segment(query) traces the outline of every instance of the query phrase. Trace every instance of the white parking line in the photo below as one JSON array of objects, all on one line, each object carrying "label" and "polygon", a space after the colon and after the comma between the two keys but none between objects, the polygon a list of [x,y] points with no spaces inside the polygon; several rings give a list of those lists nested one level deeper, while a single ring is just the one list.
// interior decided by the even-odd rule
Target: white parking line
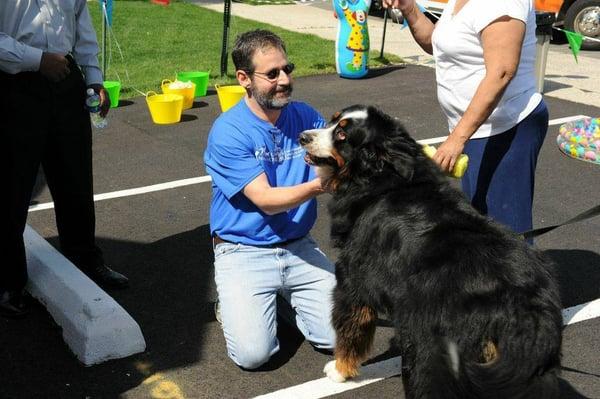
[{"label": "white parking line", "polygon": [[255,397],[254,399],[316,399],[321,398],[357,388],[400,374],[401,368],[401,358],[400,356],[365,366],[360,368],[360,375],[355,379],[340,383],[334,382],[327,377],[314,380],[267,394]]},{"label": "white parking line", "polygon": [[[332,381],[327,377],[314,380],[280,390],[253,398],[254,399],[317,399],[347,391],[380,381],[387,378],[401,374],[401,357],[395,357],[386,360],[368,365],[361,368],[359,377],[353,380],[349,380],[343,383],[337,383]],[[564,325],[570,325],[590,319],[600,317],[600,299],[598,299],[587,303],[563,309],[562,313]]]},{"label": "white parking line", "polygon": [[[199,177],[185,179],[174,181],[142,187],[123,190],[100,194],[94,195],[94,202],[109,199],[124,197],[159,191],[180,187],[212,181],[210,176],[203,176]],[[54,208],[54,202],[47,202],[49,203],[37,204],[29,207],[30,212]]]},{"label": "white parking line", "polygon": [[[203,176],[201,177],[191,178],[164,183],[148,186],[94,195],[94,201],[98,201],[142,194],[146,193],[159,191],[196,184],[212,181],[210,176]],[[552,126],[562,124],[571,121],[588,117],[584,115],[577,115],[556,119],[550,120],[548,125]],[[30,212],[54,208],[53,202],[47,202],[49,203],[37,204],[29,207]],[[440,143],[446,140],[448,136],[443,136],[429,139],[417,140],[421,144],[435,144]]]},{"label": "white parking line", "polygon": [[569,308],[563,309],[563,321],[564,325],[570,325],[587,320],[595,318],[600,317],[600,299],[596,299],[596,300],[586,303],[574,306]]},{"label": "white parking line", "polygon": [[443,142],[447,139],[448,136],[440,136],[442,137],[431,138],[429,139],[417,140],[417,142],[423,145],[435,144]]},{"label": "white parking line", "polygon": [[[561,125],[568,122],[577,120],[585,118],[589,118],[584,115],[575,115],[577,116],[572,116],[561,118],[549,120],[549,126]],[[417,141],[422,144],[435,144],[443,142],[447,139],[448,136],[442,136],[434,138],[421,140]]]},{"label": "white parking line", "polygon": [[578,115],[576,116],[567,117],[556,119],[550,120],[549,122],[549,126],[559,125],[565,123],[576,120],[586,118],[588,118],[588,116],[582,115]]}]

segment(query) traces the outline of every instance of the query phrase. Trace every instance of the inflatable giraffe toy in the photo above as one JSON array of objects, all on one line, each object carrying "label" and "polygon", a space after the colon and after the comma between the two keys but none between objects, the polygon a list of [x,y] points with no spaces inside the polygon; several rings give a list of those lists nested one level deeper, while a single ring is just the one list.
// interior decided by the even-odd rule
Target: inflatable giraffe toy
[{"label": "inflatable giraffe toy", "polygon": [[336,70],[339,75],[346,78],[360,78],[366,75],[368,71],[369,36],[368,32],[367,19],[369,9],[371,4],[371,0],[333,0],[335,15],[338,20],[338,31],[336,39]]}]

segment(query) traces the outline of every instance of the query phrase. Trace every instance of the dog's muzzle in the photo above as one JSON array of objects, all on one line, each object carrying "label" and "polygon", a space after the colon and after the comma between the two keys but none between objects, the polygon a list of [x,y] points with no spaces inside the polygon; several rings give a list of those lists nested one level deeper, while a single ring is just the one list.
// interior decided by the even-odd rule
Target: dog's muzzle
[{"label": "dog's muzzle", "polygon": [[327,165],[334,166],[338,163],[332,157],[328,156],[324,157],[319,157],[311,152],[315,150],[310,148],[316,144],[315,138],[317,138],[316,131],[309,130],[309,131],[302,132],[299,136],[299,142],[306,151],[304,159],[307,164],[317,166],[322,166]]}]

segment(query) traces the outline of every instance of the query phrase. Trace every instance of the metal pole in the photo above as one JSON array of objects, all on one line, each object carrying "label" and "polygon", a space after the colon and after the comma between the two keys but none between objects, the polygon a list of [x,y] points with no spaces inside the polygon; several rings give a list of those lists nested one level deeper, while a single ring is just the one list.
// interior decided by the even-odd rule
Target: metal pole
[{"label": "metal pole", "polygon": [[106,78],[107,63],[106,54],[107,31],[107,13],[106,0],[102,0],[102,26],[103,44],[102,53],[103,63],[103,67],[102,71],[103,79],[104,81]]},{"label": "metal pole", "polygon": [[386,32],[387,23],[388,15],[387,9],[384,9],[384,23],[383,30],[382,43],[380,53],[380,57],[378,58],[383,58]]},{"label": "metal pole", "polygon": [[227,50],[230,20],[231,10],[231,0],[224,0],[223,30],[222,48],[221,59],[221,76],[226,75],[227,71],[228,54]]}]

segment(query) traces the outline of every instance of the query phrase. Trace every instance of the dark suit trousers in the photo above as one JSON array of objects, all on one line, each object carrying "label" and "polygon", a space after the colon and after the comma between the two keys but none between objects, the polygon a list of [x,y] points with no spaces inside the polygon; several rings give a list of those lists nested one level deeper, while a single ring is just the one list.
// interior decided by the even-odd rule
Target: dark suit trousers
[{"label": "dark suit trousers", "polygon": [[85,83],[81,73],[75,64],[71,62],[71,73],[65,80],[53,84],[37,72],[28,72],[11,75],[0,72],[0,146],[2,182],[3,188],[1,214],[1,240],[7,246],[0,267],[0,290],[17,290],[23,288],[28,280],[23,236],[33,189],[38,171],[41,163],[55,206],[55,213],[61,252],[80,267],[103,262],[101,251],[95,246],[95,219],[93,197],[92,158],[92,141],[89,114],[85,107]]}]

